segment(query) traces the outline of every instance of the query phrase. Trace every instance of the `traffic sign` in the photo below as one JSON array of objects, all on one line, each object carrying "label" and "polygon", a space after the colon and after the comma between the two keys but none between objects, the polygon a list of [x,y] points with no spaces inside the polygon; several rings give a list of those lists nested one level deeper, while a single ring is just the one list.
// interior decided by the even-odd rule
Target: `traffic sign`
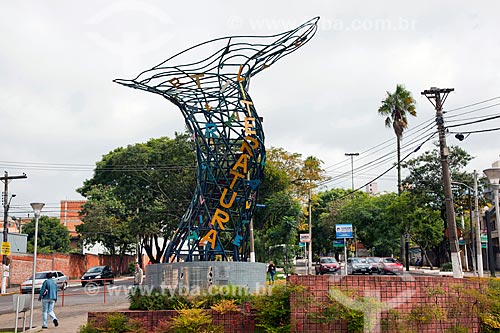
[{"label": "traffic sign", "polygon": [[333,243],[333,247],[336,248],[342,248],[344,245],[344,241],[342,240],[334,240]]},{"label": "traffic sign", "polygon": [[2,242],[1,249],[1,250],[2,255],[10,255],[11,253],[11,246],[10,242]]},{"label": "traffic sign", "polygon": [[306,243],[310,242],[310,234],[308,233],[306,234],[300,234],[299,237],[300,242]]},{"label": "traffic sign", "polygon": [[337,224],[336,227],[336,237],[337,239],[342,238],[353,238],[353,229],[352,224]]}]

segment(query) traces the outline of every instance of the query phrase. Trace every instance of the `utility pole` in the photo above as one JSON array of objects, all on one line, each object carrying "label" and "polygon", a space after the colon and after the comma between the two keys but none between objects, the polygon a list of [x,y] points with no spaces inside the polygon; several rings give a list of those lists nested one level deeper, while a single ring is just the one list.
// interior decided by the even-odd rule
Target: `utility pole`
[{"label": "utility pole", "polygon": [[308,246],[309,250],[308,257],[308,275],[313,273],[312,272],[312,215],[311,217],[312,211],[312,201],[311,203],[312,197],[312,186],[311,181],[309,181],[308,202],[308,209],[309,217],[308,221],[309,237],[309,241]]},{"label": "utility pole", "polygon": [[[0,178],[0,180],[4,182],[3,204],[4,212],[4,219],[3,242],[8,242],[8,214],[10,203],[8,196],[8,184],[10,180],[17,179],[27,178],[26,174],[19,176],[9,176],[7,171],[4,171],[4,176]],[[5,271],[10,272],[9,267],[8,256],[4,254],[2,260],[2,282],[1,293],[4,294],[6,293],[7,281],[7,277],[4,273]]]},{"label": "utility pole", "polygon": [[345,153],[345,156],[349,156],[351,159],[351,170],[352,186],[352,190],[354,193],[354,183],[353,166],[353,160],[354,156],[359,156],[359,153]]},{"label": "utility pole", "polygon": [[[475,238],[476,244],[477,265],[478,275],[479,277],[483,277],[484,274],[483,269],[482,246],[481,248],[481,225],[478,198],[478,191],[477,172],[478,171],[474,170],[474,182],[475,202],[475,206],[476,228],[476,240]],[[472,226],[472,221],[471,224]]]},{"label": "utility pole", "polygon": [[427,97],[436,110],[436,122],[438,129],[440,148],[440,153],[445,201],[447,220],[447,226],[453,272],[453,278],[463,278],[463,275],[459,253],[458,239],[454,208],[451,186],[451,179],[448,160],[449,151],[446,142],[444,122],[442,108],[444,103],[450,92],[455,90],[452,88],[439,88],[433,87],[428,90],[424,90],[421,94]]}]

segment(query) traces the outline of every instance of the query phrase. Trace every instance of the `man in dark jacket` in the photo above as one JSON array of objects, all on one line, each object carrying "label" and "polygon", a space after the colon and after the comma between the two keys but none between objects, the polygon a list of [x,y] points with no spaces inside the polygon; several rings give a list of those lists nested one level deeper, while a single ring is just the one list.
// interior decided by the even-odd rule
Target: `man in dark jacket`
[{"label": "man in dark jacket", "polygon": [[39,296],[38,301],[42,301],[42,328],[47,330],[47,315],[50,315],[54,324],[56,327],[59,325],[58,320],[53,310],[54,309],[54,305],[57,300],[57,285],[53,279],[53,273],[49,272],[46,276],[47,279],[43,282],[40,292]]}]

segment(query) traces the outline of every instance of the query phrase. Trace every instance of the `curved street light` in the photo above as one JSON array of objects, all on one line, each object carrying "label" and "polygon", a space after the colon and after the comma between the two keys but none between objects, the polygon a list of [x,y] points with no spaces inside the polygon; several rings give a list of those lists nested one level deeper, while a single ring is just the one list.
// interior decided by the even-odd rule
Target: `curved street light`
[{"label": "curved street light", "polygon": [[32,284],[31,297],[30,320],[30,331],[33,327],[33,310],[34,306],[35,284],[36,264],[37,256],[37,249],[38,227],[38,222],[42,208],[44,207],[44,203],[30,203],[31,206],[34,212],[35,217],[35,221],[34,244],[34,249],[32,269],[32,276],[31,280]]}]

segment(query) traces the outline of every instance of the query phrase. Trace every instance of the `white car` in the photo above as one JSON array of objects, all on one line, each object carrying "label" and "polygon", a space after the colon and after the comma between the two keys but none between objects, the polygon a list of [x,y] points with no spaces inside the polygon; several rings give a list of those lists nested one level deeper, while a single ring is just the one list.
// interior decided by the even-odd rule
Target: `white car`
[{"label": "white car", "polygon": [[[58,271],[43,271],[35,274],[35,280],[34,284],[35,288],[35,293],[39,293],[43,283],[47,278],[47,273],[52,272],[54,277],[52,277],[55,281],[58,287],[62,290],[66,289],[68,284],[66,276],[62,272]],[[24,281],[21,285],[21,291],[24,295],[32,292],[32,276],[28,280]]]}]

